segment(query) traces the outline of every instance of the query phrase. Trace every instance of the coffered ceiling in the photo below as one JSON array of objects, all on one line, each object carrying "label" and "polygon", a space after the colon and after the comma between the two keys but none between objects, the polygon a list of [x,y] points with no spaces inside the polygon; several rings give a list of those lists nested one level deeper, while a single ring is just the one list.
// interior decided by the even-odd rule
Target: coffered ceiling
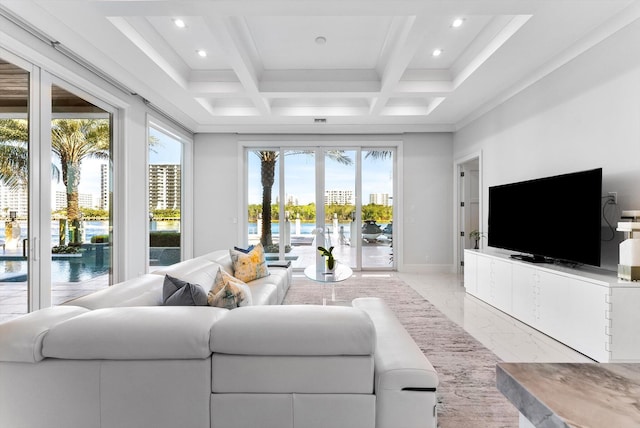
[{"label": "coffered ceiling", "polygon": [[639,17],[638,0],[217,0],[0,0],[1,8],[142,97],[195,132],[397,132],[455,130]]}]

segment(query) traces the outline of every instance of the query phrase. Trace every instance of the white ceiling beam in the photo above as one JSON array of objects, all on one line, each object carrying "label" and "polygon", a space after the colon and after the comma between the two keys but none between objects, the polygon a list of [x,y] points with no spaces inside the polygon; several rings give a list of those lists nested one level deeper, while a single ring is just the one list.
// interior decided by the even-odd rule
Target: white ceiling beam
[{"label": "white ceiling beam", "polygon": [[[166,53],[161,53],[155,48],[153,43],[148,40],[148,35],[144,35],[135,28],[145,28],[145,21],[141,18],[130,18],[126,19],[121,17],[110,17],[106,18],[135,45],[141,51],[158,66],[161,70],[182,87],[186,88],[188,84],[186,76],[187,74],[187,67],[183,62],[181,65],[179,60],[174,59],[173,63],[166,59]],[[133,20],[132,24],[129,20]],[[179,64],[179,66],[174,65]]]},{"label": "white ceiling beam", "polygon": [[429,16],[422,15],[418,16],[404,17],[402,24],[396,23],[393,30],[396,34],[395,40],[391,42],[390,52],[382,73],[380,95],[372,99],[369,114],[374,115],[379,115],[395,91],[407,68],[416,53],[421,47],[424,39],[433,31],[430,25],[428,25]]},{"label": "white ceiling beam", "polygon": [[246,35],[239,32],[230,17],[206,17],[205,21],[212,36],[217,39],[221,46],[223,46],[229,63],[236,74],[239,81],[244,88],[246,94],[250,97],[258,111],[263,115],[270,115],[270,110],[269,101],[260,95],[259,88],[259,76],[261,70],[256,69],[256,61],[252,55],[255,51],[255,48],[247,45]]},{"label": "white ceiling beam", "polygon": [[453,79],[453,87],[457,88],[479,68],[515,34],[521,29],[532,16],[530,15],[519,15],[513,17],[505,27],[480,51],[478,55],[473,58]]}]

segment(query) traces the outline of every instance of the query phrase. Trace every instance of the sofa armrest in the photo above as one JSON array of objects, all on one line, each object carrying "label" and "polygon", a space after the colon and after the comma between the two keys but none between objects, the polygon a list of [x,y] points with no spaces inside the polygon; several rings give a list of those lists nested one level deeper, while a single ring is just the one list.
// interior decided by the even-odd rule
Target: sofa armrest
[{"label": "sofa armrest", "polygon": [[43,339],[50,329],[59,323],[88,312],[88,309],[75,306],[57,306],[39,310],[0,324],[0,361],[9,362],[27,362],[34,363],[44,359],[42,352]]},{"label": "sofa armrest", "polygon": [[437,373],[429,361],[383,300],[376,298],[358,298],[353,301],[353,306],[367,312],[375,325],[377,346],[375,351],[376,377],[376,390],[383,389],[412,390],[435,390],[438,385]]},{"label": "sofa armrest", "polygon": [[427,358],[383,300],[376,298],[358,298],[353,301],[353,306],[366,312],[373,321],[376,331],[376,348],[374,357],[375,369],[375,378],[374,391],[376,395],[376,428],[433,428],[437,427],[436,390],[439,383],[437,373]]}]

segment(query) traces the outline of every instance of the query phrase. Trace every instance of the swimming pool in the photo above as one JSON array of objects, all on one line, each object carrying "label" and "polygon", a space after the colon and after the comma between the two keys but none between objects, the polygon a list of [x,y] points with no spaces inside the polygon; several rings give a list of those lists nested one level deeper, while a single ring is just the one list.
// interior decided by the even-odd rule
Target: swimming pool
[{"label": "swimming pool", "polygon": [[[105,263],[96,263],[95,256],[83,254],[82,257],[64,258],[54,258],[51,262],[52,283],[65,282],[81,282],[109,273],[108,257],[104,257]],[[27,261],[21,258],[3,259],[0,258],[0,282],[23,282],[27,281]]]}]

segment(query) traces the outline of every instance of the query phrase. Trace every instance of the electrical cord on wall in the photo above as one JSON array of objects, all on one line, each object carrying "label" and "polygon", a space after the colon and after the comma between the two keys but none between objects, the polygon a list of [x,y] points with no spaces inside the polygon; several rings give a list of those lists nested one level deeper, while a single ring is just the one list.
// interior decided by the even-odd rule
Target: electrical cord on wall
[{"label": "electrical cord on wall", "polygon": [[[606,239],[602,238],[600,239],[604,242],[609,242],[615,239],[616,232],[614,227],[611,223],[606,216],[606,208],[609,204],[617,208],[617,205],[614,199],[611,195],[607,195],[602,197],[602,199],[606,199],[602,207],[602,217],[606,223],[611,233],[611,237]],[[618,215],[619,218],[619,212]]]}]

